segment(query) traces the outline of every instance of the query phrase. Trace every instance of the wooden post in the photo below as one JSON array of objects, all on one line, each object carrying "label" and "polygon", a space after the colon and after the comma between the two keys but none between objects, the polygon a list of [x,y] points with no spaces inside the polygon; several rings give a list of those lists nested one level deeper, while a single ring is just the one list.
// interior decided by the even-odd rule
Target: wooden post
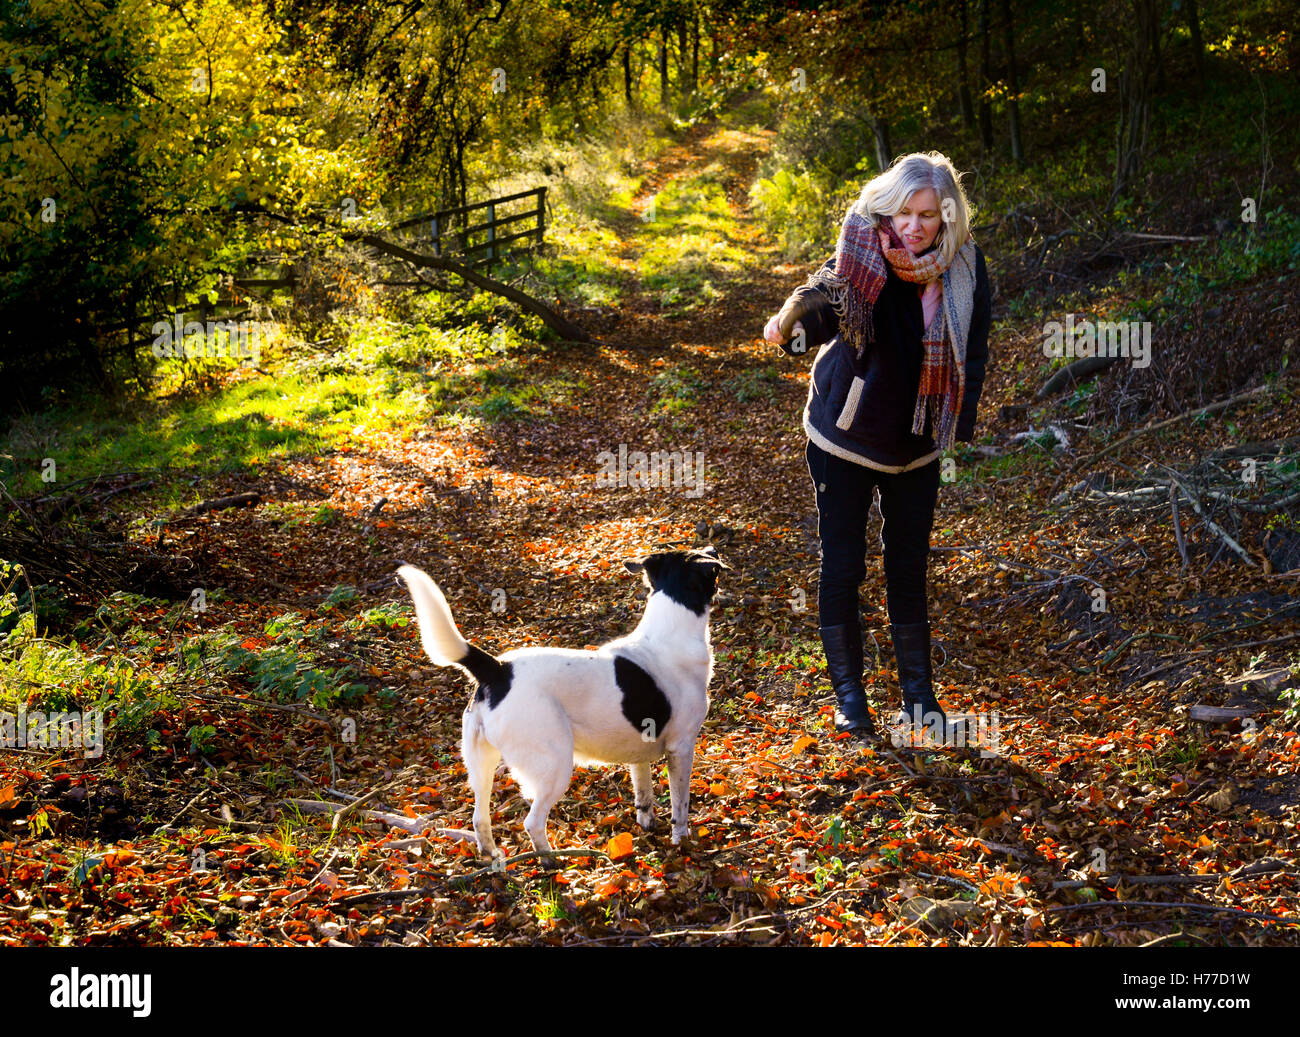
[{"label": "wooden post", "polygon": [[488,209],[489,225],[487,229],[487,241],[488,245],[487,254],[487,267],[490,272],[497,257],[494,243],[496,238],[496,211],[494,202],[489,202]]},{"label": "wooden post", "polygon": [[440,238],[439,231],[439,220],[436,215],[431,218],[431,228],[433,255],[437,257],[441,256]]},{"label": "wooden post", "polygon": [[545,216],[545,211],[546,185],[537,189],[538,197],[537,234],[537,243],[540,247],[544,242]]}]

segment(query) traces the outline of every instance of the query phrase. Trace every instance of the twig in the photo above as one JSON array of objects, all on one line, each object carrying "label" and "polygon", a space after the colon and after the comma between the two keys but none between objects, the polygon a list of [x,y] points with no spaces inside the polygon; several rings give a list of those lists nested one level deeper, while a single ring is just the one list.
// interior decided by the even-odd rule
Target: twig
[{"label": "twig", "polygon": [[324,864],[316,874],[309,882],[306,888],[311,889],[325,872],[342,851],[337,849],[331,853],[331,854]]},{"label": "twig", "polygon": [[1234,404],[1272,390],[1273,385],[1265,384],[1238,395],[1217,402],[1195,411],[1186,412],[1171,418],[1143,428],[1107,446],[1100,451],[1086,458],[1077,460],[1069,470],[1074,471],[1087,464],[1091,464],[1103,456],[1146,434],[1188,419],[1226,409]]},{"label": "twig", "polygon": [[176,827],[181,818],[201,799],[208,795],[208,790],[204,790],[196,795],[182,807],[180,811],[174,817],[171,822],[160,827],[157,831],[160,831]]},{"label": "twig", "polygon": [[202,700],[222,704],[231,703],[246,706],[250,708],[264,708],[290,712],[328,722],[333,723],[332,719],[327,715],[315,712],[299,705],[274,703],[253,699],[245,699],[227,695],[223,696],[209,695],[194,691],[188,691],[189,696]]},{"label": "twig", "polygon": [[1197,935],[1185,932],[1181,930],[1180,931],[1156,938],[1150,941],[1140,944],[1141,947],[1152,947],[1159,946],[1177,939],[1187,939],[1194,940],[1205,946],[1213,946],[1210,942]]},{"label": "twig", "polygon": [[1178,491],[1171,482],[1169,488],[1169,493],[1172,512],[1173,525],[1176,542],[1184,568],[1190,565],[1182,532],[1178,506]]},{"label": "twig", "polygon": [[1070,880],[1056,881],[1051,884],[1051,889],[1074,889],[1100,885],[1147,885],[1216,884],[1224,879],[1240,879],[1258,875],[1285,872],[1286,864],[1277,862],[1264,867],[1249,869],[1240,869],[1236,872],[1199,875],[1162,875],[1150,876],[1115,874],[1099,875],[1087,880]]},{"label": "twig", "polygon": [[981,896],[981,890],[969,882],[954,877],[939,875],[919,871],[915,874],[922,877],[962,887],[975,893]]},{"label": "twig", "polygon": [[399,783],[399,778],[382,785],[377,786],[368,793],[359,798],[352,801],[336,811],[332,819],[331,828],[331,839],[337,831],[338,826],[342,818],[375,798],[383,792]]},{"label": "twig", "polygon": [[1108,901],[1086,902],[1077,904],[1048,907],[1042,910],[1042,914],[1078,910],[1087,910],[1108,907],[1151,907],[1206,911],[1230,914],[1242,918],[1255,919],[1280,924],[1300,924],[1300,917],[1283,916],[1247,911],[1223,906],[1181,902],[1122,901]]},{"label": "twig", "polygon": [[1005,854],[1028,863],[1037,863],[1034,858],[1015,847],[993,842],[976,837],[970,837],[969,842],[977,843],[990,852]]},{"label": "twig", "polygon": [[1213,521],[1205,511],[1200,502],[1177,476],[1175,472],[1166,466],[1162,466],[1170,475],[1171,479],[1188,498],[1197,513],[1212,531],[1216,532],[1230,548],[1252,567],[1259,568],[1258,563],[1224,530]]},{"label": "twig", "polygon": [[[412,819],[388,812],[376,810],[365,810],[363,815],[367,821],[377,821],[416,834],[429,824],[429,818],[425,815]],[[331,814],[343,808],[317,800],[283,799],[281,805],[292,806],[300,812],[308,814]]]},{"label": "twig", "polygon": [[[1213,647],[1184,653],[1182,657],[1140,675],[1134,679],[1133,683],[1150,678],[1156,675],[1184,664],[1187,658],[1213,653],[1223,653],[1249,647],[1268,645],[1300,638],[1300,632],[1260,640],[1235,644],[1228,647]],[[1220,632],[1216,632],[1205,636],[1215,636]]]},{"label": "twig", "polygon": [[562,849],[547,851],[532,851],[507,858],[498,858],[490,865],[465,875],[451,877],[449,881],[454,884],[468,882],[491,873],[504,873],[509,865],[533,859],[543,859],[559,856],[599,857],[609,860],[609,856],[602,851],[591,849]]}]

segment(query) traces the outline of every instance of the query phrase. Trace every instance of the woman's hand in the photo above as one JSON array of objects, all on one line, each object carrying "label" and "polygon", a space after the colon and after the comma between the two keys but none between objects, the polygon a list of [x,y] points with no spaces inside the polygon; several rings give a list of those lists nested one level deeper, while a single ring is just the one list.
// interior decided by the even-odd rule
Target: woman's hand
[{"label": "woman's hand", "polygon": [[783,334],[781,328],[781,315],[777,314],[770,319],[764,330],[763,337],[768,341],[783,347],[790,339],[805,334],[801,322],[795,321],[790,335]]}]

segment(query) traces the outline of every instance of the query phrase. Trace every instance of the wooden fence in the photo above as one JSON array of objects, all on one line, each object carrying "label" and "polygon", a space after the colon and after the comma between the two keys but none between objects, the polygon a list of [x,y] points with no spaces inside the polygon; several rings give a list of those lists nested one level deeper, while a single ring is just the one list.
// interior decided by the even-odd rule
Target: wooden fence
[{"label": "wooden fence", "polygon": [[[395,231],[413,231],[417,238],[430,240],[433,256],[464,257],[469,267],[490,266],[504,254],[524,246],[515,243],[530,239],[529,244],[539,246],[544,243],[546,191],[547,187],[538,188],[473,204],[445,209],[406,220],[392,226]],[[521,211],[502,216],[499,209],[530,198],[536,200],[531,206]],[[501,228],[510,228],[530,219],[535,225],[506,234],[499,233]],[[471,214],[485,211],[487,219],[468,225]]]},{"label": "wooden fence", "polygon": [[[547,187],[537,188],[468,205],[449,208],[407,219],[392,225],[388,229],[431,244],[432,255],[465,261],[465,266],[490,268],[506,254],[544,244]],[[126,331],[125,341],[118,347],[105,350],[105,355],[121,352],[134,353],[140,329],[163,319],[170,321],[174,312],[181,312],[182,320],[197,319],[202,323],[215,319],[238,320],[247,316],[247,302],[219,302],[214,308],[204,299],[196,311],[179,305],[151,315],[142,315],[136,299],[124,300],[123,309],[107,322],[93,322],[99,336]],[[271,290],[296,287],[297,278],[291,273],[278,277],[235,277],[233,283],[235,288]],[[515,207],[526,199],[534,199],[533,203],[520,211],[500,213]],[[471,215],[486,211],[486,219],[470,225]],[[384,282],[395,285],[419,286],[423,281]],[[528,221],[533,225],[502,234],[502,229],[514,228]]]}]

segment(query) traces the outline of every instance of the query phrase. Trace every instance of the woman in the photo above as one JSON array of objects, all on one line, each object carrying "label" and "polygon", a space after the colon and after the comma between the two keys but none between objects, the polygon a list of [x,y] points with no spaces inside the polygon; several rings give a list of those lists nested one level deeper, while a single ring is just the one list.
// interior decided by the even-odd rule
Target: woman
[{"label": "woman", "polygon": [[970,236],[967,201],[952,163],[939,152],[904,155],[866,185],[844,219],[834,257],[797,289],[769,323],[764,335],[792,355],[819,345],[802,422],[809,439],[805,454],[816,494],[822,552],[818,598],[820,633],[837,704],[835,727],[875,738],[863,680],[863,638],[859,618],[858,589],[865,576],[865,534],[874,487],[879,489],[888,616],[898,667],[905,722],[946,733],[946,719],[932,689],[926,587],[929,540],[940,477],[939,453],[972,436],[986,365],[992,298],[984,257]]}]

